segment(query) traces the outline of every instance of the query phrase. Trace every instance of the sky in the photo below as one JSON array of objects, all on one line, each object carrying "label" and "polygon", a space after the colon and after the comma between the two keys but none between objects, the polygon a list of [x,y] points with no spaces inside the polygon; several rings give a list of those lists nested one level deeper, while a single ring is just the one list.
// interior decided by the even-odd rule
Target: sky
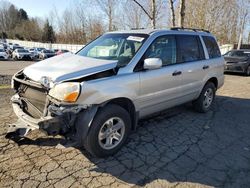
[{"label": "sky", "polygon": [[74,0],[8,0],[9,2],[13,4],[18,8],[22,8],[27,12],[29,16],[34,17],[41,17],[43,18],[48,16],[51,10],[55,7],[59,13],[63,12],[67,7],[71,6]]}]

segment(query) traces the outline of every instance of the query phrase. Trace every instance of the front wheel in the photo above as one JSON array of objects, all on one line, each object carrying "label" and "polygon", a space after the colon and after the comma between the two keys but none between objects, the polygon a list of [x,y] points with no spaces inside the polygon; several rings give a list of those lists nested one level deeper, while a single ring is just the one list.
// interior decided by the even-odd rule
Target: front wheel
[{"label": "front wheel", "polygon": [[86,140],[84,140],[84,144],[85,148],[93,155],[97,157],[106,157],[115,154],[125,143],[129,134],[131,127],[131,119],[129,113],[123,108],[117,105],[109,105],[99,110],[92,123],[88,134]]},{"label": "front wheel", "polygon": [[245,72],[246,76],[250,76],[250,66],[248,66],[246,70],[246,74]]},{"label": "front wheel", "polygon": [[208,82],[204,87],[198,99],[196,99],[193,103],[194,109],[199,112],[202,113],[204,113],[210,110],[213,104],[215,97],[216,88],[214,84],[212,82]]}]

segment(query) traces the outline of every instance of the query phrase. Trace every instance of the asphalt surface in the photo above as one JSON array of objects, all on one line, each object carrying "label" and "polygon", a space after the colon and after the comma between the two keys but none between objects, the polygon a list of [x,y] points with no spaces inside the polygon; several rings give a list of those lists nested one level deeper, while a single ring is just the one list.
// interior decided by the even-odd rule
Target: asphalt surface
[{"label": "asphalt surface", "polygon": [[37,61],[13,61],[10,60],[6,61],[0,61],[0,75],[12,75],[14,74],[25,67],[32,64],[36,62]]},{"label": "asphalt surface", "polygon": [[164,112],[157,116],[141,121],[139,129],[129,137],[129,142],[115,156],[104,159],[93,158],[82,148],[75,148],[57,149],[56,145],[63,140],[59,137],[49,137],[38,131],[32,133],[26,138],[17,143],[12,140],[5,139],[6,127],[9,123],[15,122],[16,118],[11,108],[9,100],[12,93],[9,89],[0,89],[0,173],[0,187],[98,187],[136,187],[140,186],[151,187],[234,187],[249,187],[250,183],[250,87],[250,78],[239,75],[226,75],[225,85],[218,91],[214,108],[206,114],[195,113],[189,104]]}]

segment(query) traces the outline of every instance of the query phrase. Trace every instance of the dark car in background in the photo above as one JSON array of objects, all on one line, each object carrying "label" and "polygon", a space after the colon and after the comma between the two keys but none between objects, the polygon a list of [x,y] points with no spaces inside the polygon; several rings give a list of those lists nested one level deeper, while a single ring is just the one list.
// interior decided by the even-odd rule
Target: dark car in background
[{"label": "dark car in background", "polygon": [[225,72],[234,72],[243,73],[248,76],[250,76],[250,50],[233,50],[228,52],[224,55],[224,56],[226,63],[225,68]]},{"label": "dark car in background", "polygon": [[52,57],[56,55],[54,51],[50,50],[42,50],[39,54],[39,59],[44,59]]}]

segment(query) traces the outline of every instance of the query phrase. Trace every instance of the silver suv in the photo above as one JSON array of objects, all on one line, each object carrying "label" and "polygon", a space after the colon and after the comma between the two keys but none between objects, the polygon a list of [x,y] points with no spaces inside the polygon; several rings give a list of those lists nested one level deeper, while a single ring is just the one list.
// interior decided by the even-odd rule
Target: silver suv
[{"label": "silver suv", "polygon": [[165,109],[191,101],[198,112],[207,112],[213,104],[216,90],[224,84],[224,59],[221,55],[215,38],[208,31],[193,29],[173,28],[169,30],[138,30],[111,32],[101,36],[87,45],[75,54],[68,53],[48,59],[32,65],[14,75],[12,85],[16,92],[12,99],[13,108],[19,119],[17,123],[10,125],[9,130],[24,136],[31,130],[40,129],[51,135],[63,135],[73,145],[84,146],[93,156],[104,157],[116,153],[124,144],[131,130],[136,130],[138,120]]}]

